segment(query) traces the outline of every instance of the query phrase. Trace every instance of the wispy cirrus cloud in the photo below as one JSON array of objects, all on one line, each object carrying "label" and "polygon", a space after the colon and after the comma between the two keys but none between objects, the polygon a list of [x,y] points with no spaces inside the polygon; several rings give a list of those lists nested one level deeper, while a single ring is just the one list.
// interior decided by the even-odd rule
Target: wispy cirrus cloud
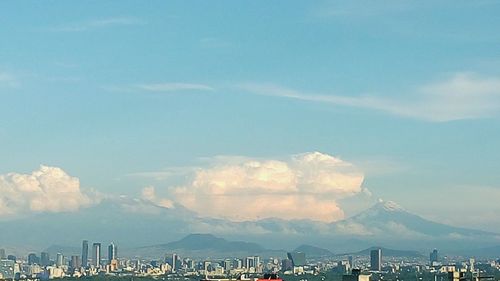
[{"label": "wispy cirrus cloud", "polygon": [[159,171],[146,171],[142,172],[130,173],[126,175],[127,177],[138,178],[142,178],[155,180],[160,181],[179,176],[185,176],[189,174],[194,172],[196,169],[195,167],[168,167],[170,168],[166,168]]},{"label": "wispy cirrus cloud", "polygon": [[467,119],[489,118],[500,115],[500,77],[485,77],[471,73],[456,73],[447,79],[439,82],[431,83],[409,91],[409,93],[398,98],[392,98],[373,95],[354,96],[319,94],[300,91],[272,84],[264,84],[254,83],[240,84],[238,88],[253,94],[265,95],[330,104],[336,106],[344,106],[385,112],[389,114],[434,122],[443,122]]},{"label": "wispy cirrus cloud", "polygon": [[216,89],[211,86],[204,84],[193,83],[177,82],[161,82],[157,83],[147,83],[127,85],[108,85],[101,87],[107,91],[118,92],[157,92],[159,93],[189,91],[215,91]]},{"label": "wispy cirrus cloud", "polygon": [[186,83],[153,83],[151,84],[141,84],[134,86],[137,88],[143,90],[157,92],[161,92],[182,91],[188,90],[209,91],[214,91],[215,89],[210,86],[202,84]]},{"label": "wispy cirrus cloud", "polygon": [[122,26],[126,26],[143,25],[147,23],[142,19],[134,17],[111,17],[109,18],[95,19],[78,22],[68,23],[50,27],[43,29],[51,32],[80,32],[113,27]]},{"label": "wispy cirrus cloud", "polygon": [[17,78],[13,75],[9,73],[5,72],[0,72],[0,86],[15,87],[19,86],[19,82]]}]

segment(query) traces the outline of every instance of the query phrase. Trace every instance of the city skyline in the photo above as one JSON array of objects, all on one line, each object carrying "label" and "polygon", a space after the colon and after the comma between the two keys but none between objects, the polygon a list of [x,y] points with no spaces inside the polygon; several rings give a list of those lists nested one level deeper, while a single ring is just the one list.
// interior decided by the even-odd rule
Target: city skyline
[{"label": "city skyline", "polygon": [[[291,252],[281,253],[274,252],[270,257],[263,253],[259,255],[236,256],[229,254],[219,257],[193,257],[169,251],[154,259],[137,256],[131,257],[117,257],[115,250],[116,245],[111,241],[109,248],[108,258],[101,258],[87,266],[80,265],[80,258],[85,259],[87,240],[82,241],[82,256],[73,255],[69,258],[58,252],[56,258],[43,265],[35,253],[30,253],[27,258],[14,256],[10,254],[5,257],[5,251],[0,248],[0,279],[15,280],[23,279],[34,280],[44,280],[62,278],[89,278],[105,276],[119,278],[125,278],[137,276],[144,278],[149,277],[172,280],[182,277],[186,279],[205,280],[252,280],[257,281],[258,276],[264,276],[261,280],[278,279],[278,273],[286,278],[320,276],[319,280],[365,281],[389,279],[393,277],[422,280],[443,279],[450,281],[465,280],[497,280],[500,276],[500,260],[485,257],[477,259],[460,256],[445,256],[439,259],[437,248],[430,252],[428,261],[425,255],[402,251],[397,251],[375,247],[356,253],[348,253],[337,255],[330,253],[326,255],[306,249],[307,254],[297,249]],[[42,252],[42,256],[48,257],[47,252]],[[102,243],[94,242],[94,246]],[[198,247],[208,246],[199,244]]]},{"label": "city skyline", "polygon": [[[192,5],[183,1],[156,2],[146,5],[136,2],[58,2],[48,5],[32,2],[0,2],[0,34],[6,39],[0,47],[0,156],[0,223],[59,214],[88,212],[107,200],[129,198],[209,219],[240,223],[274,219],[319,221],[324,224],[341,222],[374,205],[379,199],[394,201],[412,212],[437,223],[500,233],[500,176],[498,169],[500,130],[500,79],[498,46],[499,2],[485,0],[428,2],[362,1],[358,3],[329,1],[307,2],[242,3],[230,1]],[[138,204],[127,211],[143,211]],[[415,233],[402,229],[409,237]]]}]

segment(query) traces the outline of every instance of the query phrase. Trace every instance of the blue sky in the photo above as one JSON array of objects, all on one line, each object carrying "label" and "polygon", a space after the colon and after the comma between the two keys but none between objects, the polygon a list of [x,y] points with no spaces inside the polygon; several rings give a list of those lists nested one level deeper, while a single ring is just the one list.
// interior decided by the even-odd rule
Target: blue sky
[{"label": "blue sky", "polygon": [[[412,211],[442,222],[500,231],[498,199],[500,195],[499,151],[500,131],[500,36],[498,32],[500,3],[493,1],[258,1],[152,1],[18,2],[0,2],[0,152],[0,175],[12,172],[29,174],[43,164],[60,168],[80,180],[83,190],[95,189],[102,193],[139,195],[144,187],[152,185],[167,197],[170,186],[189,181],[189,169],[206,169],[219,156],[244,157],[254,159],[288,159],[293,155],[316,151],[337,157],[352,164],[364,174],[363,187],[370,191],[373,197],[394,200]],[[136,175],[167,171],[182,171],[165,180]],[[362,207],[351,200],[341,204],[347,215]]]}]

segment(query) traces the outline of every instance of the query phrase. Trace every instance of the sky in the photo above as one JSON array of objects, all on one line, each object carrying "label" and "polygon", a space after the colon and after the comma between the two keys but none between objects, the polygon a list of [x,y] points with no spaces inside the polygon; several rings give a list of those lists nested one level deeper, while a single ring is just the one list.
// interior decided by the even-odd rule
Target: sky
[{"label": "sky", "polygon": [[[380,199],[396,201],[408,210],[438,222],[500,232],[500,178],[499,167],[500,119],[500,1],[215,1],[9,1],[0,3],[0,217],[11,217],[18,213],[75,211],[92,205],[100,197],[124,195],[141,197],[168,208],[179,204],[204,216],[243,220],[273,217],[335,221],[352,215]],[[240,210],[228,215],[226,209],[238,197],[262,207]],[[279,205],[281,212],[269,213],[261,208],[271,203]],[[57,195],[65,193],[67,200],[60,200]]]}]

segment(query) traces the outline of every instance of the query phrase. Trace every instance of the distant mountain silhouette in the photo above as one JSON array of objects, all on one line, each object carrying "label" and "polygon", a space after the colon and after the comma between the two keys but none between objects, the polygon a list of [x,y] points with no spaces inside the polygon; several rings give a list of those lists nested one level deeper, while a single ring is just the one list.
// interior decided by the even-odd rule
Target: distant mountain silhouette
[{"label": "distant mountain silhouette", "polygon": [[155,245],[137,248],[132,250],[136,255],[143,256],[155,256],[175,253],[186,256],[195,257],[216,257],[243,256],[263,254],[278,254],[284,256],[285,252],[283,251],[268,250],[258,244],[254,243],[239,241],[229,241],[225,239],[217,237],[211,234],[190,234],[180,240],[164,244]]},{"label": "distant mountain silhouette", "polygon": [[394,202],[390,201],[380,201],[372,207],[352,217],[334,224],[338,228],[353,228],[354,233],[357,229],[359,235],[375,235],[380,234],[390,236],[395,234],[403,238],[411,239],[426,238],[434,238],[438,237],[445,238],[459,238],[462,236],[490,236],[496,234],[484,231],[455,227],[430,221],[409,212]]},{"label": "distant mountain silhouette", "polygon": [[225,239],[216,237],[211,234],[191,234],[178,241],[172,242],[157,246],[170,250],[174,250],[178,249],[183,250],[206,250],[208,249],[223,252],[247,251],[248,252],[261,252],[265,250],[263,247],[255,243],[246,242],[240,241],[228,241]]}]

